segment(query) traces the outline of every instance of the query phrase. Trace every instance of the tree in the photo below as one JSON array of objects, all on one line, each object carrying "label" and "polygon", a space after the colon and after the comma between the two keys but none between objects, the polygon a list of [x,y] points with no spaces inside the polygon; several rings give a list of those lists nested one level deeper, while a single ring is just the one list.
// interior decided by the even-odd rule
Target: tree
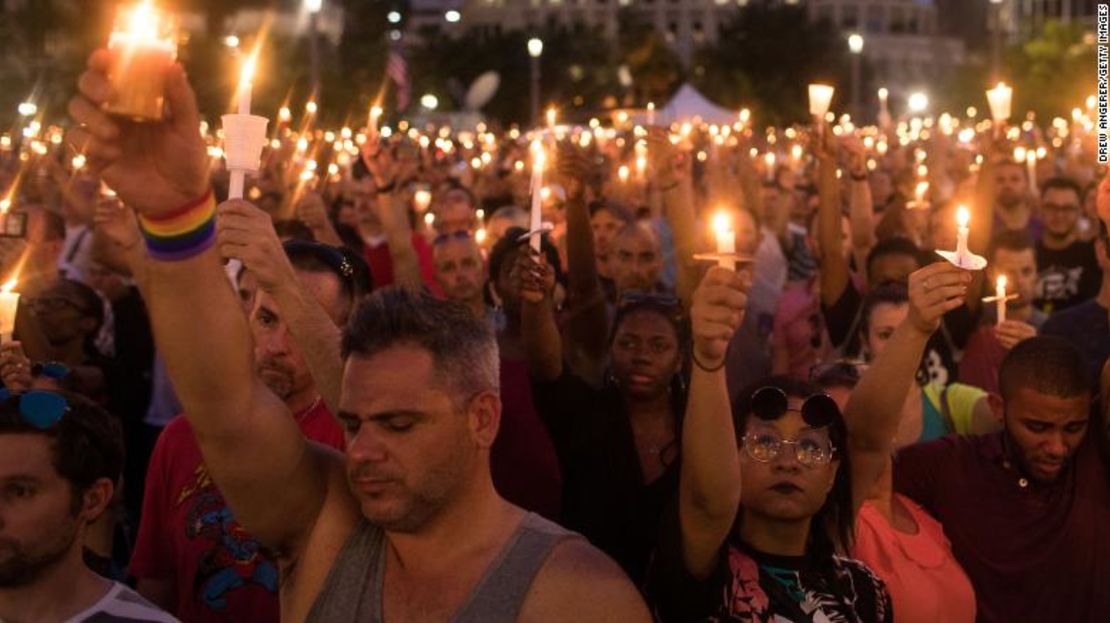
[{"label": "tree", "polygon": [[716,45],[699,50],[695,56],[693,82],[706,96],[729,108],[750,107],[762,122],[777,124],[808,120],[806,84],[818,80],[830,80],[847,88],[847,67],[844,43],[828,24],[810,22],[804,7],[763,4],[753,4],[740,9],[735,18],[721,29]]}]

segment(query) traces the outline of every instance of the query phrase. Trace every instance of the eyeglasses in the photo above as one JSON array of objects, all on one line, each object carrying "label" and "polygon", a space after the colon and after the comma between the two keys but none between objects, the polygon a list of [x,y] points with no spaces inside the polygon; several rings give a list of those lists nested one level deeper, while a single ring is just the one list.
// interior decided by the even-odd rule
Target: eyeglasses
[{"label": "eyeglasses", "polygon": [[69,404],[66,398],[58,393],[45,390],[33,390],[13,395],[7,388],[0,388],[0,401],[5,403],[12,398],[18,400],[19,413],[25,422],[41,430],[46,430],[57,424],[69,410]]},{"label": "eyeglasses", "polygon": [[827,465],[831,460],[835,452],[835,446],[828,440],[813,433],[807,433],[797,439],[784,439],[774,433],[765,432],[747,434],[742,438],[744,452],[752,459],[762,463],[770,463],[778,457],[783,447],[788,445],[793,447],[795,459],[802,465],[808,468],[812,468]]},{"label": "eyeglasses", "polygon": [[[759,419],[765,421],[773,421],[779,419],[790,410],[787,396],[780,388],[767,386],[759,389],[754,392],[751,399],[751,411]],[[815,394],[805,399],[799,411],[806,424],[815,428],[826,427],[841,416],[836,402],[826,394]]]}]

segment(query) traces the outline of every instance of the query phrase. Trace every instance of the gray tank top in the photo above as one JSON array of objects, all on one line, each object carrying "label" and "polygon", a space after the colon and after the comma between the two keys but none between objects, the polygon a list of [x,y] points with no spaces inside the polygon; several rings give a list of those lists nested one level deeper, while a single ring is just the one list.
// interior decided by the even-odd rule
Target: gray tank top
[{"label": "gray tank top", "polygon": [[[581,537],[533,513],[528,513],[516,531],[493,561],[466,601],[452,618],[452,623],[510,623],[516,620],[529,588],[551,551],[564,539]],[[382,623],[382,595],[386,555],[384,531],[363,519],[343,547],[331,569],[323,587],[308,614],[305,623]]]}]

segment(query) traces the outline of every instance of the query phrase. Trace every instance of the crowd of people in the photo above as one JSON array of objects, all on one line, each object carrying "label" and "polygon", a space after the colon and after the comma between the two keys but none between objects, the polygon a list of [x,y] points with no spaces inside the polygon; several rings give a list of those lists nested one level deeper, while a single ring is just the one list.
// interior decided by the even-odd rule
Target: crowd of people
[{"label": "crowd of people", "polygon": [[[21,294],[13,334],[0,345],[0,616],[4,623],[135,621],[236,622],[489,621],[1096,622],[1110,611],[1110,428],[1102,407],[1110,380],[1110,188],[1081,129],[967,123],[961,133],[919,120],[859,129],[847,121],[757,132],[749,123],[555,126],[503,132],[405,128],[333,132],[281,120],[243,199],[228,199],[228,178],[180,65],[166,72],[167,121],[140,124],[106,114],[108,55],[101,49],[80,79],[63,150],[38,152],[10,145],[1,154],[12,213],[26,216],[26,235],[0,241],[0,253]],[[988,266],[975,272],[940,259],[963,238]],[[736,250],[707,262],[694,256],[719,249],[710,222],[726,218]],[[1017,144],[1046,151],[1035,170],[1013,156]],[[537,148],[547,154],[542,187],[533,181]],[[1008,299],[992,303],[998,278],[1006,278]],[[971,224],[958,226],[959,206],[967,206]]]}]

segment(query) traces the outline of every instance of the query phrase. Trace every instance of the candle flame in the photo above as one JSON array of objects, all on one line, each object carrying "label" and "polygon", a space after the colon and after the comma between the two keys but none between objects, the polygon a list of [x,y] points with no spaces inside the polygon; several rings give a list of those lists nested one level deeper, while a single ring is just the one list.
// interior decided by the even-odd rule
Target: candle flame
[{"label": "candle flame", "polygon": [[557,111],[553,106],[547,110],[546,114],[547,124],[550,126],[554,126],[556,122]]},{"label": "candle flame", "polygon": [[627,182],[629,175],[629,168],[625,165],[621,165],[618,170],[618,175],[621,182]]},{"label": "candle flame", "polygon": [[723,210],[718,212],[713,216],[712,223],[713,230],[718,234],[725,234],[731,231],[731,220],[729,214]]},{"label": "candle flame", "polygon": [[485,228],[479,228],[475,233],[475,240],[479,245],[484,244],[487,238],[487,233]]},{"label": "candle flame", "polygon": [[14,277],[8,281],[1,286],[0,287],[0,292],[7,294],[7,293],[11,293],[17,284],[17,278]]},{"label": "candle flame", "polygon": [[925,181],[917,183],[915,190],[915,195],[918,201],[922,201],[929,189],[929,183]]},{"label": "candle flame", "polygon": [[128,21],[128,26],[130,33],[137,36],[156,37],[157,26],[157,22],[152,5],[151,0],[145,0],[137,6],[135,6]]},{"label": "candle flame", "polygon": [[252,83],[256,65],[256,57],[253,53],[244,63],[241,71],[240,82],[241,89]]},{"label": "candle flame", "polygon": [[1037,161],[1038,157],[1036,150],[1029,150],[1026,154],[1026,163],[1034,163]]},{"label": "candle flame", "polygon": [[970,218],[970,214],[968,209],[965,205],[960,205],[957,212],[957,218],[958,226],[965,229],[968,225]]},{"label": "candle flame", "polygon": [[1005,296],[1004,292],[1007,286],[1007,277],[1004,275],[999,275],[996,280],[996,288],[999,292],[1001,296]]}]

